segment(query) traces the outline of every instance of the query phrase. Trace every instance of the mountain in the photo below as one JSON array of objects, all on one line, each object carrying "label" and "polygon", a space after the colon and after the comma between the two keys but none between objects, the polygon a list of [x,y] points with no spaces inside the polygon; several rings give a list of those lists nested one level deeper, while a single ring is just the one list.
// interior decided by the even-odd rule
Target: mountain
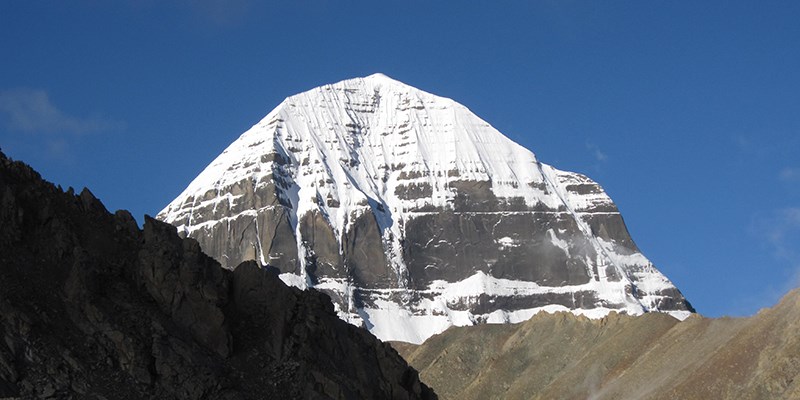
[{"label": "mountain", "polygon": [[285,285],[274,273],[250,260],[229,271],[201,252],[197,241],[179,238],[173,226],[146,217],[143,231],[126,210],[110,214],[86,188],[77,196],[70,188],[66,193],[46,182],[28,166],[0,155],[0,398],[107,399],[366,399],[436,399],[435,394],[418,380],[418,376],[393,349],[364,330],[340,321],[328,296],[314,290],[303,291]]},{"label": "mountain", "polygon": [[195,238],[206,252],[228,268],[250,259],[277,269],[283,281],[302,288],[313,287],[330,295],[342,320],[364,326],[381,339],[419,343],[450,326],[524,321],[539,311],[569,310],[598,318],[613,310],[635,315],[660,310],[685,319],[693,310],[676,287],[642,255],[629,235],[617,207],[598,184],[583,175],[561,171],[538,161],[532,152],[516,144],[457,102],[430,94],[379,74],[319,87],[288,98],[225,149],[157,218],[175,225],[182,235]]},{"label": "mountain", "polygon": [[563,313],[538,315],[522,324],[453,328],[431,338],[420,346],[403,343],[394,344],[412,366],[420,370],[421,378],[435,389],[442,399],[531,399],[654,400],[685,399],[755,400],[800,399],[800,289],[794,289],[776,306],[748,318],[705,318],[695,314],[681,322],[667,315],[656,313],[635,317],[613,314],[598,320]]}]

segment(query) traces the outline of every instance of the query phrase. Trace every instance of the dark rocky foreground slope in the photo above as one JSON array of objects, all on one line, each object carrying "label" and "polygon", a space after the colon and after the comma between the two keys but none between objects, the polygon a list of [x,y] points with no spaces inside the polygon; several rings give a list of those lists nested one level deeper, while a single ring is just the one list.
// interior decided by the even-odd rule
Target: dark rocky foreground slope
[{"label": "dark rocky foreground slope", "polygon": [[232,271],[222,269],[215,261],[203,254],[194,239],[180,239],[172,226],[147,218],[142,232],[125,210],[111,215],[87,189],[78,195],[55,188],[25,164],[11,161],[0,152],[0,340],[0,398],[69,398],[124,399],[157,398],[199,399],[298,398],[368,398],[431,399],[436,397],[392,348],[367,332],[339,320],[328,297],[313,290],[302,291],[285,286],[271,271],[259,268],[255,263],[243,263]]},{"label": "dark rocky foreground slope", "polygon": [[519,325],[486,325],[468,328],[453,328],[430,339],[420,346],[396,342],[396,347],[443,399],[649,399],[653,400],[682,399],[800,399],[800,288],[788,293],[778,305],[748,318],[704,318],[696,314],[681,322],[665,314],[653,313],[637,317],[612,314],[600,320],[591,320],[565,313],[540,314]]}]

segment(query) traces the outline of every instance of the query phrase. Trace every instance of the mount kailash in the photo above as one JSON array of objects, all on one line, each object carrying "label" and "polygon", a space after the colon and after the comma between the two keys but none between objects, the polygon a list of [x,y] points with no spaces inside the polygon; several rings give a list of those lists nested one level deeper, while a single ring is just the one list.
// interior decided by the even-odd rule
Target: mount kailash
[{"label": "mount kailash", "polygon": [[561,171],[538,161],[532,152],[515,143],[459,103],[417,89],[380,74],[322,86],[288,98],[225,149],[157,218],[177,226],[179,233],[197,239],[204,251],[230,269],[248,259],[277,270],[284,282],[302,288],[312,287],[330,295],[341,319],[364,326],[381,339],[419,343],[453,325],[520,322],[540,311],[566,310],[591,317],[601,317],[612,311],[635,315],[660,310],[683,320],[694,310],[677,288],[640,252],[629,235],[617,207],[598,184],[581,174]]}]

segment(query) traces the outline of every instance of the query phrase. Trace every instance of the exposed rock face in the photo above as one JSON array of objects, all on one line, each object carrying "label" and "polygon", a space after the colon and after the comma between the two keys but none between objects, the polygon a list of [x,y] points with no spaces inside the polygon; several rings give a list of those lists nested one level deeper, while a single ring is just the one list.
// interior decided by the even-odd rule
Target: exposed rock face
[{"label": "exposed rock face", "polygon": [[328,85],[290,97],[223,151],[157,218],[176,225],[182,234],[197,239],[206,252],[229,268],[249,259],[278,269],[283,280],[299,287],[313,286],[330,294],[342,319],[367,327],[380,338],[419,342],[449,326],[493,322],[519,322],[542,310],[567,310],[599,317],[613,310],[634,314],[661,310],[685,319],[692,309],[677,289],[641,254],[629,236],[617,208],[599,185],[583,175],[561,171],[539,162],[531,152],[512,142],[463,106],[451,100],[432,95],[378,74]]},{"label": "exposed rock face", "polygon": [[248,261],[230,271],[202,253],[196,240],[179,238],[173,226],[147,218],[142,232],[127,211],[110,214],[86,188],[77,197],[71,190],[66,193],[41,180],[38,174],[24,164],[10,160],[0,153],[0,370],[0,398],[175,399],[251,399],[274,398],[355,399],[371,398],[432,399],[436,397],[392,348],[365,331],[339,320],[328,297],[314,290],[303,291],[285,285],[274,271]]},{"label": "exposed rock face", "polygon": [[396,347],[443,399],[604,399],[627,400],[710,399],[753,400],[800,399],[800,297],[800,288],[790,293],[774,308],[762,311],[753,317],[709,319],[694,315],[681,322],[660,312],[634,317],[612,314],[600,320],[592,320],[564,313],[538,315],[520,325],[490,325],[467,328],[454,328],[433,337],[420,346],[395,342]]}]

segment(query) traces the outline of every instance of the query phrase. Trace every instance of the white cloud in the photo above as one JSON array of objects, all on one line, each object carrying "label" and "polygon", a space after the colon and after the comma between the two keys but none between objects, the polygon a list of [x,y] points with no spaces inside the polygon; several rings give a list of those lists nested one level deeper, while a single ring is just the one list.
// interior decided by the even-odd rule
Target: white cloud
[{"label": "white cloud", "polygon": [[0,114],[4,115],[8,129],[13,131],[37,134],[67,134],[80,135],[118,129],[122,127],[121,123],[96,116],[83,118],[72,116],[65,113],[52,103],[46,91],[38,89],[19,88],[10,90],[0,91]]}]

